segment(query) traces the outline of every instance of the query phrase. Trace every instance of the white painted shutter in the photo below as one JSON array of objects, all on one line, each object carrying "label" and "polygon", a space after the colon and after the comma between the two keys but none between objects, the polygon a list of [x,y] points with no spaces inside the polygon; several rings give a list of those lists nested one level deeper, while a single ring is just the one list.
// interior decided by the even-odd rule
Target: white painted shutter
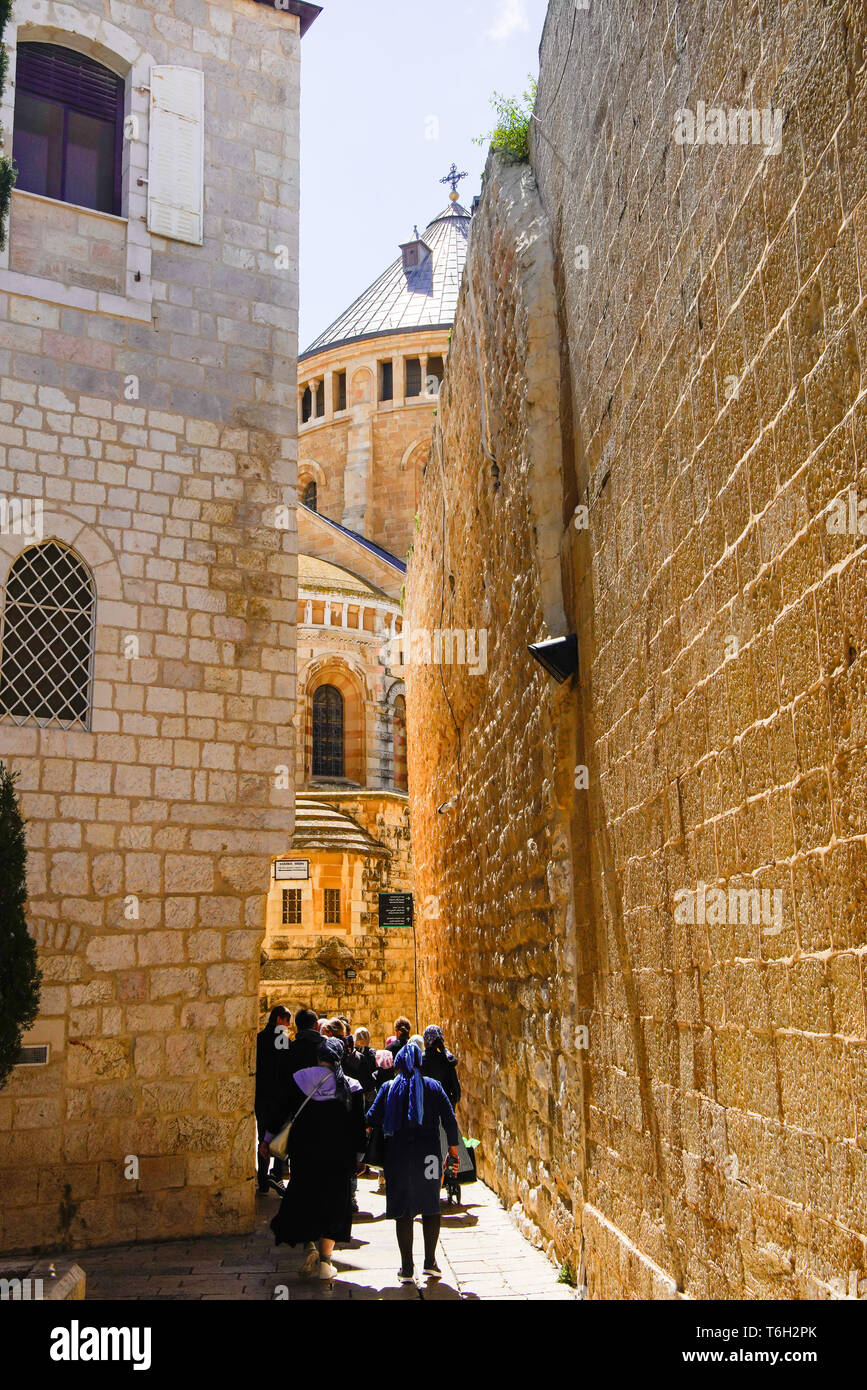
[{"label": "white painted shutter", "polygon": [[147,226],[150,231],[172,239],[201,245],[203,240],[203,157],[204,79],[202,70],[172,65],[151,68]]}]

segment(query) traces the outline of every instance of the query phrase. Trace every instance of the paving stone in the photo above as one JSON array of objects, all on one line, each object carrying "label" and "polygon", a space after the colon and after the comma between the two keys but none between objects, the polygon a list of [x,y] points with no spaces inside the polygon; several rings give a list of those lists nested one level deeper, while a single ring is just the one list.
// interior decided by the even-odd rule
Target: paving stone
[{"label": "paving stone", "polygon": [[361,1179],[358,1199],[368,1218],[355,1224],[352,1244],[336,1248],[334,1262],[339,1274],[331,1286],[298,1278],[304,1252],[274,1245],[268,1224],[277,1206],[276,1198],[260,1197],[256,1231],[235,1237],[105,1248],[92,1252],[71,1252],[87,1273],[87,1296],[93,1299],[223,1301],[245,1299],[273,1302],[277,1287],[288,1289],[288,1301],[348,1300],[461,1301],[549,1297],[559,1301],[576,1297],[573,1290],[556,1282],[557,1272],[542,1253],[527,1243],[491,1193],[479,1182],[474,1189],[483,1200],[473,1201],[479,1223],[469,1230],[462,1224],[456,1232],[443,1222],[438,1258],[443,1277],[441,1281],[427,1281],[420,1270],[423,1254],[421,1223],[416,1221],[414,1248],[417,1283],[401,1286],[396,1279],[399,1258],[393,1222],[384,1219],[385,1199],[375,1191],[375,1181]]}]

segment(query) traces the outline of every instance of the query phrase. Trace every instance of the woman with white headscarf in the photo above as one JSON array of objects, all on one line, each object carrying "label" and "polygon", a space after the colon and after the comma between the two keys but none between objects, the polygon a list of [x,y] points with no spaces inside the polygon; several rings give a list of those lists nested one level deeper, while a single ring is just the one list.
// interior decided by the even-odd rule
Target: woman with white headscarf
[{"label": "woman with white headscarf", "polygon": [[318,1048],[316,1065],[297,1071],[294,1080],[304,1098],[289,1133],[288,1150],[290,1177],[279,1211],[270,1224],[277,1244],[302,1245],[309,1247],[300,1275],[331,1281],[336,1273],[331,1259],[335,1242],[350,1241],[353,1213],[352,1178],[363,1164],[366,1141],[362,1089],[357,1081],[346,1076],[341,1068],[344,1052],[342,1040],[323,1037]]}]

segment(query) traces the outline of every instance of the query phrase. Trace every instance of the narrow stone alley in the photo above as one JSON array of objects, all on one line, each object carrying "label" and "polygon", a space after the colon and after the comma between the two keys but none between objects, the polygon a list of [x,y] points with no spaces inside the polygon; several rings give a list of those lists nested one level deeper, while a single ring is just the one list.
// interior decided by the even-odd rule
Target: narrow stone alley
[{"label": "narrow stone alley", "polygon": [[[235,1301],[304,1300],[576,1300],[575,1289],[558,1282],[558,1270],[520,1234],[513,1218],[481,1181],[466,1189],[461,1207],[444,1205],[439,1260],[443,1278],[437,1283],[422,1278],[419,1265],[416,1285],[400,1285],[397,1279],[398,1256],[393,1223],[384,1217],[385,1198],[376,1192],[376,1179],[359,1179],[359,1208],[350,1245],[337,1248],[334,1259],[339,1274],[331,1286],[300,1279],[301,1251],[275,1245],[268,1225],[278,1206],[278,1196],[258,1196],[255,1231],[247,1234],[115,1246],[73,1253],[70,1257],[85,1269],[87,1300]],[[421,1258],[421,1229],[416,1230],[417,1256]]]}]

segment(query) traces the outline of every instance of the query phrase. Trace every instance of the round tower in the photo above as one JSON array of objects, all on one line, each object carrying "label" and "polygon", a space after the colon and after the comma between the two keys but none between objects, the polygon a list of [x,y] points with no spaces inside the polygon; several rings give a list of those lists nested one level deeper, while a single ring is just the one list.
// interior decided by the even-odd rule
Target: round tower
[{"label": "round tower", "polygon": [[423,231],[399,247],[400,255],[356,301],[313,341],[299,359],[299,500],[402,559],[411,543],[420,478],[430,445],[431,431],[465,259],[471,215],[455,198]]}]

